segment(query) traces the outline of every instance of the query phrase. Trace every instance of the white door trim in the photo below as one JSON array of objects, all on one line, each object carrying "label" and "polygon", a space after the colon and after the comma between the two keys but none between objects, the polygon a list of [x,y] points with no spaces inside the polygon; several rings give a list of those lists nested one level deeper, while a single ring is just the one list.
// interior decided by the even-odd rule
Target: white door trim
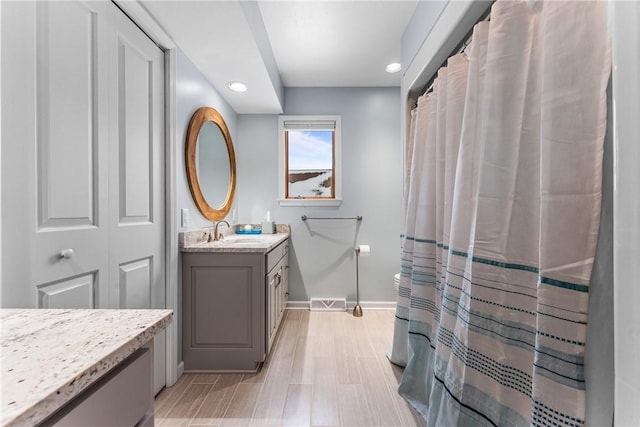
[{"label": "white door trim", "polygon": [[178,368],[178,343],[178,270],[177,262],[178,256],[176,198],[176,146],[175,142],[176,118],[176,94],[177,52],[175,48],[165,52],[165,77],[166,81],[165,92],[166,113],[165,122],[166,131],[165,140],[166,144],[165,161],[165,258],[166,308],[172,309],[174,313],[174,321],[166,328],[166,378],[167,386],[173,385],[181,374]]},{"label": "white door trim", "polygon": [[164,51],[169,51],[176,48],[176,45],[169,34],[157,23],[155,19],[138,0],[112,0],[134,23],[146,33],[148,37],[152,40]]},{"label": "white door trim", "polygon": [[166,329],[166,385],[171,386],[176,382],[180,374],[179,370],[178,349],[178,297],[177,264],[178,256],[176,202],[176,147],[175,143],[176,127],[176,91],[177,55],[176,46],[171,37],[138,1],[122,0],[113,0],[116,5],[130,17],[165,53],[165,262],[166,308],[174,311],[174,320]]},{"label": "white door trim", "polygon": [[[1,141],[2,139],[2,112],[1,101],[0,103],[0,190],[2,187],[2,149],[1,147],[3,146]],[[0,197],[0,242],[2,241],[2,197]],[[2,54],[2,49],[0,45],[0,99],[2,99],[1,93],[2,72],[1,60]],[[0,244],[0,282],[2,277],[2,245]],[[3,302],[2,295],[2,291],[0,288],[0,307],[4,307]],[[2,21],[2,4],[0,4],[0,24]]]},{"label": "white door trim", "polygon": [[[2,188],[2,123],[2,102],[0,102],[0,188]],[[2,46],[0,46],[0,99],[2,99]],[[2,197],[0,197],[0,242],[2,242]],[[0,282],[2,279],[2,246],[0,243]],[[5,307],[2,304],[2,289],[0,289],[0,307]],[[0,4],[0,23],[2,23],[2,4]]]}]

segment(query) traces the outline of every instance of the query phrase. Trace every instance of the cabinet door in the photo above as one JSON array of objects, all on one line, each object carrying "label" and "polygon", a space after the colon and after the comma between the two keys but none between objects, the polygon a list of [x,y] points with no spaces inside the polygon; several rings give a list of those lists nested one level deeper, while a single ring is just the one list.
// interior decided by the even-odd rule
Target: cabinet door
[{"label": "cabinet door", "polygon": [[276,330],[278,329],[284,312],[284,258],[280,264],[278,271],[277,289],[276,296],[277,300],[276,309]]},{"label": "cabinet door", "polygon": [[284,312],[285,306],[285,294],[286,274],[285,265],[287,258],[283,256],[272,271],[267,277],[268,293],[269,297],[268,308],[268,325],[267,334],[268,352],[277,334]]},{"label": "cabinet door", "polygon": [[284,316],[285,309],[286,309],[289,298],[289,242],[285,241],[284,254],[282,261],[282,273],[281,296],[281,305],[282,303],[281,312],[281,316]]},{"label": "cabinet door", "polygon": [[283,312],[286,308],[289,300],[289,267],[288,256],[286,256],[285,259],[284,275],[283,282]]},{"label": "cabinet door", "polygon": [[288,251],[283,258],[282,275],[282,283],[280,287],[281,289],[281,310],[280,317],[284,316],[284,313],[288,302],[289,296],[289,283],[288,278],[289,272],[289,268]]},{"label": "cabinet door", "polygon": [[265,350],[265,326],[269,319],[265,315],[265,298],[269,296],[265,289],[264,255],[260,254],[230,254],[184,253],[183,258],[183,358],[186,371],[205,370],[246,370],[255,369],[256,364],[264,360]]},{"label": "cabinet door", "polygon": [[277,316],[277,295],[278,269],[274,268],[272,272],[267,277],[267,293],[268,297],[267,306],[267,354],[270,350],[275,337]]}]

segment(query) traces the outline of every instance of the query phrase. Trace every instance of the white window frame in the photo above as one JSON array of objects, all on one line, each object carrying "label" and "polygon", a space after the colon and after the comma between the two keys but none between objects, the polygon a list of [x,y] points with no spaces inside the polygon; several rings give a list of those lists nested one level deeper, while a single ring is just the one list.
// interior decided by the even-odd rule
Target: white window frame
[{"label": "white window frame", "polygon": [[[279,197],[278,201],[280,206],[339,206],[342,202],[342,168],[341,133],[341,116],[335,115],[288,115],[286,116],[279,116],[278,130],[279,134],[279,167],[278,172]],[[334,158],[335,170],[334,183],[335,187],[334,198],[308,198],[302,199],[286,198],[285,194],[287,182],[286,175],[286,170],[285,129],[286,131],[285,123],[295,122],[299,124],[308,124],[311,129],[313,128],[313,123],[327,122],[331,121],[335,123],[334,138]]]}]

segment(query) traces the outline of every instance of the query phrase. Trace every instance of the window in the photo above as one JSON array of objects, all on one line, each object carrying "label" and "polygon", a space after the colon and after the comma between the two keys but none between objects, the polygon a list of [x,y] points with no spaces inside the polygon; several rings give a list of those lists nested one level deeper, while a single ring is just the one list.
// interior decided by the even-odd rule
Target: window
[{"label": "window", "polygon": [[341,201],[341,156],[340,116],[279,116],[280,150],[279,205],[286,206],[340,205]]}]

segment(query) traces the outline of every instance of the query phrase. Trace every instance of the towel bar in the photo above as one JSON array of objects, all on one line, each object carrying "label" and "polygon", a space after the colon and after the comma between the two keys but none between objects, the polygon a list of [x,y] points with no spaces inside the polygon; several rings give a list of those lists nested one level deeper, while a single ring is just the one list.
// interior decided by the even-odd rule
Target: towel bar
[{"label": "towel bar", "polygon": [[364,218],[362,216],[348,217],[309,217],[305,215],[301,216],[302,221],[306,221],[308,219],[330,220],[353,219],[360,221]]}]

